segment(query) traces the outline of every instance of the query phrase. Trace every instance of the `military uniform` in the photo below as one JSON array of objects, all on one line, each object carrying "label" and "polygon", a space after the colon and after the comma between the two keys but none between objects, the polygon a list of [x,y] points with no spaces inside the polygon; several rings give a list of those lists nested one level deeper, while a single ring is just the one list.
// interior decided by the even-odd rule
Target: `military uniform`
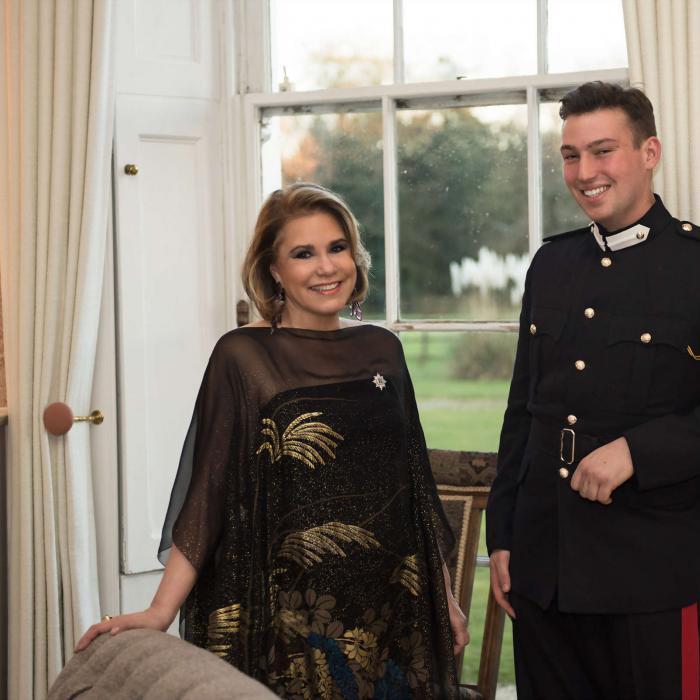
[{"label": "military uniform", "polygon": [[[487,514],[488,550],[503,549],[511,551],[510,572],[515,598],[536,603],[539,609],[579,615],[626,615],[678,611],[700,600],[700,323],[700,228],[672,217],[657,196],[655,204],[635,226],[612,234],[595,225],[547,239],[534,257],[526,280],[515,366],[499,447],[498,474],[492,488]],[[610,505],[587,501],[569,487],[578,462],[594,449],[623,435],[628,441],[635,475],[615,490]]]}]

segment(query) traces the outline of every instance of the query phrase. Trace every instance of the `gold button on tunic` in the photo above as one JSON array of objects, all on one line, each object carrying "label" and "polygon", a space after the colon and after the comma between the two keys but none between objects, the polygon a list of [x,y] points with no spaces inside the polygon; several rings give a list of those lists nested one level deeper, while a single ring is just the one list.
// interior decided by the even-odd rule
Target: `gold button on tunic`
[{"label": "gold button on tunic", "polygon": [[611,258],[607,257],[603,257],[600,262],[602,266],[606,268],[611,266],[612,262]]},{"label": "gold button on tunic", "polygon": [[641,342],[647,344],[651,342],[652,338],[651,334],[647,332],[644,332],[640,337]]},{"label": "gold button on tunic", "polygon": [[589,307],[584,310],[584,314],[586,318],[591,319],[595,316],[595,310],[591,307]]},{"label": "gold button on tunic", "polygon": [[573,415],[568,415],[567,418],[567,423],[570,425],[574,425],[577,421],[577,416]]},{"label": "gold button on tunic", "polygon": [[580,371],[584,370],[586,366],[586,363],[582,360],[576,360],[575,365],[576,369]]}]

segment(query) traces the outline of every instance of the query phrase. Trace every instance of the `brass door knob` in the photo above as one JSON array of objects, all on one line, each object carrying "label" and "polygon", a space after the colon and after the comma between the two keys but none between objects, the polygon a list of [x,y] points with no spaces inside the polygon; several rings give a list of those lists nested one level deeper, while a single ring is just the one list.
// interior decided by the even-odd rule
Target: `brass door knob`
[{"label": "brass door knob", "polygon": [[137,165],[135,164],[126,164],[124,167],[124,172],[128,175],[133,176],[137,175],[139,170]]},{"label": "brass door knob", "polygon": [[89,416],[74,416],[73,412],[67,404],[60,402],[56,402],[47,406],[43,415],[43,421],[46,428],[49,433],[56,436],[62,435],[68,432],[72,426],[74,422],[88,422],[95,425],[101,424],[104,420],[104,416],[101,411],[97,410],[92,411]]}]

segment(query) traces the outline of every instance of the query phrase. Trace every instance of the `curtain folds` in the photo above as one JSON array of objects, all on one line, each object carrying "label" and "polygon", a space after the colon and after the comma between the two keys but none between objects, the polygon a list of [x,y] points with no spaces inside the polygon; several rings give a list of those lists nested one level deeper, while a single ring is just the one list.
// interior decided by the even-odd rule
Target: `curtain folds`
[{"label": "curtain folds", "polygon": [[700,90],[700,47],[697,38],[700,33],[700,3],[695,0],[623,0],[629,62],[630,85],[643,89],[654,104],[658,130],[663,146],[662,164],[655,178],[656,188],[663,197],[666,205],[673,214],[683,219],[700,220],[700,172],[696,165],[700,156]]},{"label": "curtain folds", "polygon": [[81,632],[99,617],[99,607],[90,452],[90,427],[79,424],[61,439],[47,435],[41,420],[44,407],[52,401],[66,401],[78,415],[89,411],[99,318],[108,213],[114,93],[113,74],[113,0],[4,0],[0,14],[0,73],[5,78],[0,97],[0,253],[8,388],[9,614],[9,698],[42,698],[69,656]]}]

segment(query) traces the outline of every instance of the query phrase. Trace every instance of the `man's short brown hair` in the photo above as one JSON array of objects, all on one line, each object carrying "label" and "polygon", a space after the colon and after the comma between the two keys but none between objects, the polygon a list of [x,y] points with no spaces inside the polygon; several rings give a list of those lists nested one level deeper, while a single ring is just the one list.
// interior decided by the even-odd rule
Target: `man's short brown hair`
[{"label": "man's short brown hair", "polygon": [[637,149],[644,140],[657,134],[652,104],[646,95],[638,88],[624,87],[618,84],[599,81],[585,83],[570,91],[560,100],[561,104],[559,115],[565,121],[569,116],[585,114],[602,109],[620,109],[624,111],[628,118],[634,137],[634,144]]}]

